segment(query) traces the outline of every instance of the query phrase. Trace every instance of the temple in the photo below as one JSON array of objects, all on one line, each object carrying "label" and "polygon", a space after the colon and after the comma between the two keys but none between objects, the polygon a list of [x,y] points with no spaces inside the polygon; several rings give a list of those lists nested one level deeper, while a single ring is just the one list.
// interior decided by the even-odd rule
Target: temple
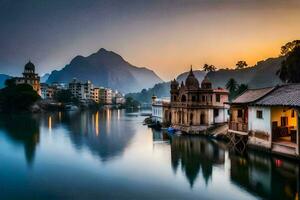
[{"label": "temple", "polygon": [[33,63],[29,61],[25,66],[24,68],[23,77],[15,77],[14,79],[16,84],[27,84],[31,85],[36,92],[40,95],[41,95],[40,82],[40,78],[36,72],[35,74],[35,67]]},{"label": "temple", "polygon": [[171,88],[170,92],[171,98],[170,102],[168,106],[164,105],[164,118],[165,122],[169,122],[173,126],[178,129],[185,132],[192,133],[198,133],[205,130],[210,127],[216,124],[225,123],[228,121],[228,105],[223,103],[228,102],[228,91],[224,89],[220,88],[213,89],[212,84],[206,75],[200,85],[191,68],[187,78],[186,79],[184,84],[182,81],[181,85],[174,79],[171,83]]}]

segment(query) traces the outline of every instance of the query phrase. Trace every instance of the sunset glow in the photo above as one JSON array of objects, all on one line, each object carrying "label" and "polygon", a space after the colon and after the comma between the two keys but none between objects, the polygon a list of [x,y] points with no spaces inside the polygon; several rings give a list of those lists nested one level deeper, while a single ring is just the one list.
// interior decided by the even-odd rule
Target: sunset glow
[{"label": "sunset glow", "polygon": [[[233,67],[237,60],[246,60],[249,65],[254,65],[257,61],[278,56],[280,51],[280,47],[287,42],[300,37],[300,1],[236,1],[232,0],[224,2],[220,1],[170,1],[164,1],[137,1],[134,5],[126,1],[111,1],[107,3],[93,1],[72,3],[73,7],[66,2],[61,4],[53,2],[42,3],[37,1],[31,7],[27,5],[22,6],[7,2],[3,2],[0,11],[0,21],[2,28],[0,35],[0,41],[2,45],[0,52],[0,67],[3,73],[15,74],[20,73],[24,62],[29,59],[33,60],[39,67],[39,73],[43,74],[56,69],[60,69],[70,62],[77,54],[86,56],[96,51],[102,47],[115,52],[123,56],[125,60],[136,66],[147,67],[155,71],[163,80],[168,80],[187,70],[191,64],[198,70],[206,63],[213,64],[218,67]],[[37,13],[31,13],[39,9]],[[24,34],[15,35],[21,32]]]}]

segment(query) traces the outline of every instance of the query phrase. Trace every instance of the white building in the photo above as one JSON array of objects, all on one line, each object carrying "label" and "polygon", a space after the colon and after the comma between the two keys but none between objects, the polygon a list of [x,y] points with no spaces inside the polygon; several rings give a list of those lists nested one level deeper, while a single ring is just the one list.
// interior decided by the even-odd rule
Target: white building
[{"label": "white building", "polygon": [[51,86],[45,83],[42,83],[40,84],[41,88],[41,98],[44,99],[53,99],[54,97],[54,95],[57,90],[58,89],[54,86]]},{"label": "white building", "polygon": [[96,101],[94,102],[99,102],[99,88],[94,88],[93,83],[92,85],[91,81],[87,81],[86,83],[83,83],[77,80],[78,79],[72,79],[74,80],[70,83],[69,84],[69,88],[73,96],[79,99],[80,101],[85,102],[91,100]]},{"label": "white building", "polygon": [[296,157],[300,157],[300,137],[299,133],[300,129],[300,84],[288,84],[272,88],[268,88],[249,90],[244,93],[231,103],[230,113],[231,112],[229,127],[229,132],[238,135],[243,135],[243,137],[247,137],[247,144],[249,145],[267,149],[272,152]]},{"label": "white building", "polygon": [[170,101],[170,100],[166,98],[162,99],[159,99],[155,96],[153,96],[152,99],[152,120],[157,123],[157,122],[162,123],[164,120],[164,113],[163,104],[165,103],[169,103]]}]

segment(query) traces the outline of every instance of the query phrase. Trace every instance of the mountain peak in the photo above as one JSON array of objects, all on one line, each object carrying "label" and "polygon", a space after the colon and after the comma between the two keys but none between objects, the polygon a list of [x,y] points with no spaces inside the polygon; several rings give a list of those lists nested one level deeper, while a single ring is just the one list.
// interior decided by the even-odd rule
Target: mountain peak
[{"label": "mountain peak", "polygon": [[97,52],[97,53],[101,53],[108,52],[105,48],[100,48]]},{"label": "mountain peak", "polygon": [[153,86],[154,84],[162,81],[154,72],[148,69],[144,68],[140,68],[132,65],[126,61],[118,54],[112,51],[109,51],[101,47],[97,52],[85,57],[81,56],[77,56],[71,60],[70,64],[66,65],[63,69],[58,71],[51,74],[47,81],[48,83],[57,82],[69,82],[74,76],[81,80],[91,80],[95,85],[100,86],[116,89],[120,91],[127,92],[134,92],[139,91],[144,88],[148,88]]}]

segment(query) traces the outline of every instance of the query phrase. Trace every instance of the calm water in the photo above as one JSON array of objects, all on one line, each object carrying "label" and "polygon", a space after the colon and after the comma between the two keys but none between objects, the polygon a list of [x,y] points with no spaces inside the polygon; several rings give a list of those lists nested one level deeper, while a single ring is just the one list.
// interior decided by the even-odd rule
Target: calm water
[{"label": "calm water", "polygon": [[97,112],[69,113],[55,113],[34,115],[0,116],[0,199],[97,199],[101,198],[112,199],[243,199],[296,199],[299,192],[300,177],[298,164],[259,153],[250,152],[242,156],[227,150],[226,144],[201,137],[175,136],[169,139],[167,135],[161,132],[154,131],[142,125],[143,117],[128,114],[121,110],[106,110]]}]

